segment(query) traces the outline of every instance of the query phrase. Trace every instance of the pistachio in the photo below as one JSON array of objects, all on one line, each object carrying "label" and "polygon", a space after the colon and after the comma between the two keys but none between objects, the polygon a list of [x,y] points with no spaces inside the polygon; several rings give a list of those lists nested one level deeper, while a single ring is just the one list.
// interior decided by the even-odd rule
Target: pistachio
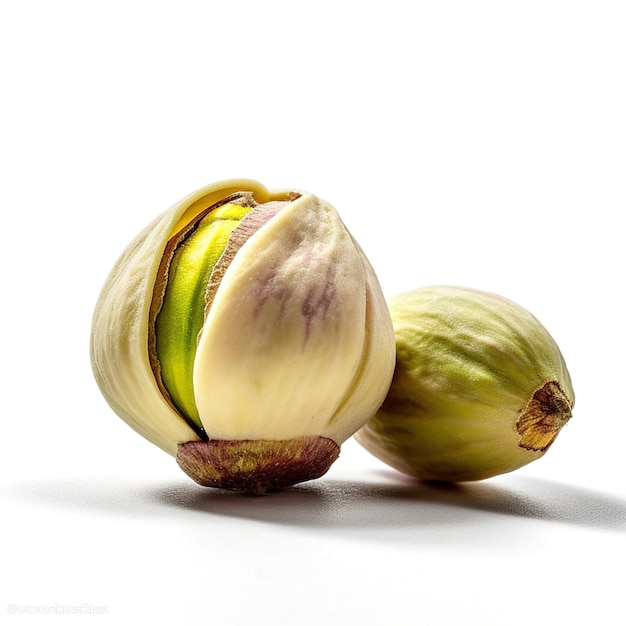
[{"label": "pistachio", "polygon": [[95,309],[91,335],[91,361],[97,383],[112,409],[140,434],[176,458],[181,468],[199,484],[260,494],[323,475],[337,458],[341,445],[375,413],[388,389],[394,369],[395,349],[391,318],[373,269],[332,206],[308,193],[297,191],[270,191],[253,180],[230,180],[200,189],[157,217],[128,245],[106,280]]},{"label": "pistachio", "polygon": [[396,338],[397,362],[390,390],[380,410],[354,437],[371,453],[397,470],[419,478],[450,482],[478,480],[514,470],[543,456],[570,417],[574,403],[574,393],[569,373],[557,344],[540,322],[524,308],[498,295],[461,287],[433,286],[402,294],[389,301]]}]

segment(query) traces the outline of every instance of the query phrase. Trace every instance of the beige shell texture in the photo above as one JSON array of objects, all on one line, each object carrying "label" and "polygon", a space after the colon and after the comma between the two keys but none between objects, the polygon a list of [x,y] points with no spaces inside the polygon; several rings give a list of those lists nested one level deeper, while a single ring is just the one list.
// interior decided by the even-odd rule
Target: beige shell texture
[{"label": "beige shell texture", "polygon": [[[153,371],[148,350],[150,310],[157,273],[168,240],[204,210],[237,192],[251,192],[257,203],[288,200],[290,205],[248,239],[225,270],[199,338],[193,385],[208,437],[221,439],[276,439],[315,436],[331,437],[338,445],[360,428],[380,406],[391,381],[396,356],[391,318],[373,269],[358,244],[351,237],[333,207],[307,193],[289,190],[270,191],[255,181],[240,179],[209,185],[186,197],[154,220],[128,245],[108,277],[94,311],[91,340],[91,357],[94,374],[103,395],[114,411],[141,435],[175,457],[179,444],[200,440],[198,436],[161,392]],[[322,313],[311,314],[304,303],[311,294],[325,299]],[[319,294],[320,278],[331,272],[333,300]],[[273,300],[260,293],[269,285],[281,299]],[[251,289],[264,303],[262,310],[247,292]],[[298,407],[295,415],[282,418],[292,405]],[[201,387],[207,379],[213,383],[212,392]],[[288,251],[295,246],[292,257],[280,249],[281,241]],[[309,262],[314,269],[307,273],[302,268]],[[286,341],[272,325],[280,325]],[[299,314],[285,315],[285,306]],[[277,377],[267,374],[275,366]],[[283,395],[281,385],[290,391]]]}]

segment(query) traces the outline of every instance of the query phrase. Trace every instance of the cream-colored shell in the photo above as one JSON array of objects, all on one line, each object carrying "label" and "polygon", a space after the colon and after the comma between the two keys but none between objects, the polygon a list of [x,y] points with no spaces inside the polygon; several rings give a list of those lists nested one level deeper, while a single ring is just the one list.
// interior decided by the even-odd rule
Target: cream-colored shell
[{"label": "cream-colored shell", "polygon": [[[204,427],[212,438],[263,438],[276,439],[310,435],[328,436],[340,444],[355,432],[376,412],[390,385],[395,359],[395,344],[390,316],[377,279],[366,257],[341,222],[333,207],[307,193],[295,192],[300,196],[247,241],[226,271],[201,334],[194,377],[194,391]],[[162,395],[150,366],[148,351],[148,320],[156,274],[168,239],[201,211],[235,192],[250,191],[258,203],[293,198],[293,191],[270,191],[253,180],[234,180],[207,186],[182,200],[152,222],[128,246],[109,275],[94,311],[91,341],[91,356],[94,374],[101,391],[113,410],[141,435],[174,456],[178,444],[199,438]],[[288,341],[271,357],[261,344],[269,339],[256,332],[266,325],[281,322],[285,318],[277,308],[265,307],[260,316],[254,298],[246,297],[245,290],[259,284],[266,268],[281,262],[280,271],[271,276],[293,291],[293,305],[300,305],[310,286],[296,282],[298,265],[333,253],[335,257],[319,264],[318,270],[335,268],[339,276],[332,286],[337,289],[335,321],[326,328],[317,323],[297,326],[292,316],[282,331],[293,333],[292,351]],[[309,237],[310,258],[304,259],[302,245],[292,259],[277,247],[295,237]],[[256,384],[238,386],[237,379],[245,381],[256,371]],[[291,408],[295,418],[281,421],[280,416]],[[303,332],[315,333],[314,340],[303,342]],[[281,393],[299,384],[298,394]],[[273,364],[276,377],[267,373]],[[296,353],[295,345],[308,347]],[[247,360],[246,346],[253,355]]]}]

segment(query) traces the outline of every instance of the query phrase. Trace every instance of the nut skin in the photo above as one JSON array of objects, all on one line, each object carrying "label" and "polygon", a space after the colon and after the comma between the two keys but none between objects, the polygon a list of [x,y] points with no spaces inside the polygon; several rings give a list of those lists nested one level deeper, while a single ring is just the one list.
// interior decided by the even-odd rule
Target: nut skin
[{"label": "nut skin", "polygon": [[514,470],[543,456],[570,417],[574,402],[574,391],[564,359],[555,341],[537,319],[522,307],[498,295],[464,287],[432,286],[399,295],[389,301],[396,336],[397,360],[393,381],[382,408],[354,437],[373,455],[399,471],[421,479],[450,482],[479,480]]},{"label": "nut skin", "polygon": [[320,477],[326,472],[339,455],[340,448],[333,440],[322,437],[305,437],[288,440],[269,441],[229,440],[191,441],[178,446],[177,462],[181,468],[200,485],[226,489],[257,495],[263,495],[269,491],[276,491],[300,482]]},{"label": "nut skin", "polygon": [[[395,347],[391,318],[377,278],[366,257],[331,205],[307,192],[292,190],[271,191],[254,180],[236,179],[209,185],[190,195],[157,217],[133,240],[119,258],[104,285],[94,311],[90,344],[92,369],[103,396],[114,411],[141,435],[189,467],[181,446],[194,441],[194,458],[216,458],[215,454],[196,454],[199,445],[211,442],[211,450],[217,450],[215,442],[252,442],[235,446],[224,443],[221,448],[246,455],[258,453],[263,474],[255,483],[255,476],[238,476],[235,487],[226,470],[223,487],[262,493],[286,486],[285,474],[296,477],[295,482],[317,477],[336,459],[339,447],[375,413],[389,388],[394,369]],[[186,417],[168,395],[155,364],[154,339],[159,283],[170,279],[162,263],[168,244],[199,216],[239,194],[246,194],[261,206],[282,205],[261,223],[253,226],[210,280],[210,300],[198,338],[193,367],[193,391],[201,428]],[[300,441],[330,440],[334,445],[306,445],[306,464],[312,468],[310,477],[304,469]],[[204,474],[194,460],[191,474],[195,481]],[[317,449],[326,457],[324,463],[311,458]],[[290,458],[295,457],[297,469],[289,468]],[[220,478],[211,480],[211,486],[220,487]],[[239,468],[256,464],[233,462]]]}]

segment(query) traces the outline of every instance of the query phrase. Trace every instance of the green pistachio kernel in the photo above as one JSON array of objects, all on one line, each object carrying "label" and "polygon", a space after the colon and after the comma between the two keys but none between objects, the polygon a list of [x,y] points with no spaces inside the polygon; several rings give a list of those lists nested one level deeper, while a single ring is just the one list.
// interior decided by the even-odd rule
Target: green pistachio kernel
[{"label": "green pistachio kernel", "polygon": [[204,432],[195,403],[193,384],[193,368],[198,338],[204,323],[207,287],[212,273],[229,240],[231,234],[252,207],[228,203],[212,211],[174,239],[172,244],[173,254],[169,262],[167,282],[160,311],[155,320],[156,347],[162,382],[176,408],[198,432]]},{"label": "green pistachio kernel", "polygon": [[441,481],[478,480],[513,470],[543,456],[570,417],[574,402],[574,395],[569,373],[557,344],[538,320],[522,307],[498,295],[459,287],[438,286],[414,290],[389,300],[396,339],[396,365],[391,387],[381,407],[372,420],[356,434],[356,439],[373,454],[396,469],[419,478]]}]

